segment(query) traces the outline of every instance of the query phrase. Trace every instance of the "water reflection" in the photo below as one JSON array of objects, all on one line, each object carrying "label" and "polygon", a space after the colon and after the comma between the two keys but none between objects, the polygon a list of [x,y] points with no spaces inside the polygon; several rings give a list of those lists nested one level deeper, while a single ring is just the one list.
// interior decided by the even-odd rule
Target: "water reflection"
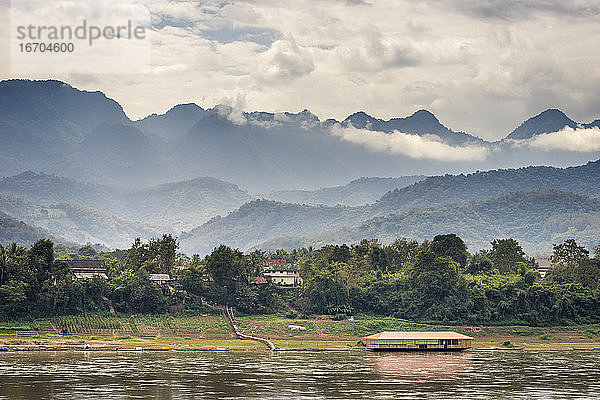
[{"label": "water reflection", "polygon": [[598,398],[600,391],[600,353],[579,351],[561,352],[526,352],[404,353],[375,353],[356,351],[313,353],[288,353],[274,354],[264,351],[218,353],[202,352],[148,352],[140,353],[78,352],[0,353],[0,399],[111,399],[134,398],[188,399],[205,398],[232,399],[239,398],[262,399],[317,398],[461,398],[468,399],[507,398],[530,399]]},{"label": "water reflection", "polygon": [[415,377],[432,378],[440,378],[455,377],[468,370],[472,363],[472,352],[456,353],[424,352],[394,352],[392,353],[374,353],[371,357],[367,357],[367,362],[374,372],[384,376],[409,378],[414,379]]}]

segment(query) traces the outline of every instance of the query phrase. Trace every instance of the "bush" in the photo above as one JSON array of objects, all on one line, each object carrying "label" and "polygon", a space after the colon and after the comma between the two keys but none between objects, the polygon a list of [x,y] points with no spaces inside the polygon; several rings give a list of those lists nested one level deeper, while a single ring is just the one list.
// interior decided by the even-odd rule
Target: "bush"
[{"label": "bush", "polygon": [[503,341],[502,346],[511,348],[515,346],[511,343],[512,342],[508,340],[504,342]]},{"label": "bush", "polygon": [[296,311],[290,310],[284,314],[284,317],[290,319],[296,319],[298,315]]},{"label": "bush", "polygon": [[335,321],[340,321],[346,319],[347,315],[344,313],[340,313],[336,314],[331,318]]}]

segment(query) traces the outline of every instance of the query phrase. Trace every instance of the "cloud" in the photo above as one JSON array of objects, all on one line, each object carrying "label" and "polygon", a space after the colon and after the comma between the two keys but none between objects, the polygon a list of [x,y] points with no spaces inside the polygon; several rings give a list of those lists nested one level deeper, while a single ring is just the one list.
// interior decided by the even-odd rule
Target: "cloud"
[{"label": "cloud", "polygon": [[560,150],[583,153],[600,151],[600,127],[595,127],[586,129],[565,127],[562,131],[537,135],[530,139],[519,141],[516,143],[519,147],[524,145],[545,151]]},{"label": "cloud", "polygon": [[452,146],[445,143],[437,135],[428,135],[422,136],[394,131],[391,133],[352,128],[344,128],[337,126],[331,128],[332,134],[341,138],[346,141],[361,145],[369,149],[374,151],[407,156],[416,159],[423,159],[441,161],[480,161],[485,160],[488,154],[488,150],[484,147],[480,145],[470,144],[462,146]]},{"label": "cloud", "polygon": [[467,0],[437,0],[442,4],[450,7],[460,12],[477,17],[506,20],[513,21],[531,18],[533,14],[541,12],[563,16],[566,15],[576,17],[588,17],[600,14],[600,7],[596,0],[570,0],[566,1],[542,0],[481,0],[477,1]]},{"label": "cloud", "polygon": [[224,104],[221,104],[215,107],[220,116],[225,118],[236,125],[244,125],[248,122],[242,110],[241,109]]},{"label": "cloud", "polygon": [[266,62],[263,66],[263,70],[258,75],[258,79],[264,81],[269,82],[284,81],[285,83],[311,73],[315,68],[312,57],[309,51],[297,45],[293,37],[278,40],[272,45],[270,50],[265,53]]},{"label": "cloud", "polygon": [[[322,119],[335,118],[340,120],[360,109],[383,119],[409,115],[417,109],[431,109],[447,126],[493,140],[503,138],[521,121],[545,108],[560,108],[579,121],[597,119],[600,100],[600,32],[598,0],[570,0],[565,2],[546,0],[429,0],[416,2],[407,0],[356,1],[352,0],[236,0],[139,0],[148,5],[152,16],[151,51],[152,73],[144,75],[132,74],[47,74],[36,76],[19,70],[5,71],[0,78],[51,78],[64,80],[82,89],[100,90],[119,101],[131,118],[141,118],[152,113],[165,111],[177,103],[195,102],[209,109],[226,98],[248,97],[243,109],[275,112],[308,109]],[[72,13],[91,12],[105,0],[86,0],[55,2],[37,0],[27,15],[49,23],[67,18]],[[86,63],[85,59],[79,56],[76,63]],[[54,56],[52,65],[61,65]]]}]

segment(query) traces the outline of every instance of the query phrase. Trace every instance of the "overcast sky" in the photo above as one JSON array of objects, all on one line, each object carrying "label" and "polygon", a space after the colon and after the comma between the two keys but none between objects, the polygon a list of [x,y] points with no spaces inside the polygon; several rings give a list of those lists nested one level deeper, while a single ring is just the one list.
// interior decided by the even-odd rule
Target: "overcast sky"
[{"label": "overcast sky", "polygon": [[[448,127],[492,140],[505,136],[523,120],[548,108],[560,108],[577,121],[588,122],[600,116],[600,0],[565,1],[499,0],[362,1],[358,0],[303,1],[267,0],[245,1],[157,1],[145,2],[151,13],[152,71],[144,74],[32,74],[8,69],[4,63],[1,78],[57,78],[82,89],[100,90],[121,103],[129,116],[135,119],[154,112],[161,113],[177,103],[194,102],[204,107],[224,103],[249,111],[299,111],[306,108],[322,118],[342,119],[359,109],[379,118],[406,116],[421,108],[429,109]],[[99,7],[106,7],[106,1],[89,1],[90,16]],[[49,13],[41,7],[31,9],[30,13]],[[79,11],[88,0],[76,1]],[[1,33],[5,41],[7,36],[6,29]]]}]

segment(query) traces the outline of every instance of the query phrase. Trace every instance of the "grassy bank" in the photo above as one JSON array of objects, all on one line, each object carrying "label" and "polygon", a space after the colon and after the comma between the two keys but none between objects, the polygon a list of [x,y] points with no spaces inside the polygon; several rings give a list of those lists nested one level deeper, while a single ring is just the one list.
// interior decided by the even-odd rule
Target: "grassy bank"
[{"label": "grassy bank", "polygon": [[[15,347],[27,349],[44,349],[83,348],[83,344],[90,344],[93,349],[111,349],[141,347],[148,349],[213,349],[225,347],[232,349],[261,349],[265,346],[257,342],[235,339],[222,315],[197,315],[168,315],[150,316],[146,315],[112,316],[93,315],[69,316],[21,321],[0,321],[0,346]],[[278,347],[303,349],[324,348],[343,348],[356,347],[361,337],[381,331],[412,331],[452,330],[475,337],[474,347],[525,348],[554,348],[559,349],[600,347],[600,325],[541,327],[513,326],[448,326],[432,324],[421,324],[399,319],[364,315],[357,315],[354,320],[334,321],[326,317],[306,319],[290,319],[280,315],[244,316],[236,318],[238,325],[246,333],[272,340]]]}]

